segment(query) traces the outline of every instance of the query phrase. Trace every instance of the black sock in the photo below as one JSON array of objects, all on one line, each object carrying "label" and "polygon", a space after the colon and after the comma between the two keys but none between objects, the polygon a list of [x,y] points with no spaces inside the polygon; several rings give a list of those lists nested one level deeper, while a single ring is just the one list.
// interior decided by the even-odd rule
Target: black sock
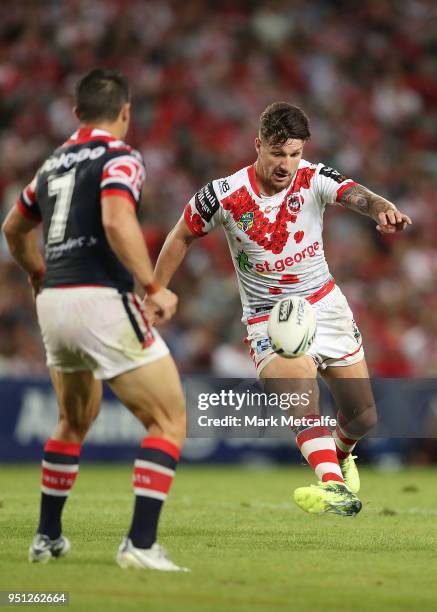
[{"label": "black sock", "polygon": [[146,437],[143,442],[134,465],[134,489],[136,495],[132,523],[128,535],[135,547],[146,549],[151,547],[156,540],[158,523],[162,507],[171,485],[180,454],[178,447],[163,438]]},{"label": "black sock", "polygon": [[79,465],[80,444],[71,443],[49,439],[45,446],[42,464],[42,475],[40,515],[40,519],[37,532],[46,535],[51,539],[57,539],[62,533],[61,517],[63,508],[78,473]]}]

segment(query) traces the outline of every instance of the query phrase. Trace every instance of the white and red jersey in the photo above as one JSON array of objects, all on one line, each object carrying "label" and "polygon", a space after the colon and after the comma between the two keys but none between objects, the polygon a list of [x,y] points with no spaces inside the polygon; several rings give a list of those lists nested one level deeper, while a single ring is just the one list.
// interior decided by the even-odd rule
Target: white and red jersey
[{"label": "white and red jersey", "polygon": [[343,192],[356,183],[323,164],[313,164],[301,159],[297,171],[289,187],[272,196],[261,195],[256,183],[254,166],[245,167],[231,176],[210,182],[195,194],[185,208],[184,217],[188,226],[195,235],[202,236],[218,225],[223,225],[236,270],[243,309],[243,322],[269,310],[278,299],[290,295],[308,297],[322,290],[332,278],[324,255],[322,235],[323,216],[326,205],[338,202]]}]

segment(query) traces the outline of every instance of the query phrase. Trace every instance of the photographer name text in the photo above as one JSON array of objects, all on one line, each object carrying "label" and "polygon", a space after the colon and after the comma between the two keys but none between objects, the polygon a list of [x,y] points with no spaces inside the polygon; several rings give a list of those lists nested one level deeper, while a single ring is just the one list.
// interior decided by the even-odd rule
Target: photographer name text
[{"label": "photographer name text", "polygon": [[241,417],[230,415],[219,417],[209,417],[206,415],[199,416],[197,420],[199,426],[204,427],[286,427],[294,428],[317,426],[336,427],[336,419],[329,416],[311,417],[302,417],[298,418],[284,414],[279,416],[260,417],[255,415],[248,415]]}]

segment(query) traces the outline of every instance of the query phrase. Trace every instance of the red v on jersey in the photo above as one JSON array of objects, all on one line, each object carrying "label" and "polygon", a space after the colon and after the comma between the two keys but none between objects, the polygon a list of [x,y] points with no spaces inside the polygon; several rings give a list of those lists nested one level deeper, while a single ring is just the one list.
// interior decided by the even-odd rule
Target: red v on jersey
[{"label": "red v on jersey", "polygon": [[[280,206],[275,220],[271,223],[267,216],[262,212],[245,185],[241,187],[222,201],[223,209],[230,211],[235,221],[238,222],[243,214],[253,213],[253,224],[245,231],[248,237],[266,250],[271,250],[273,254],[280,254],[287,243],[290,233],[287,227],[287,222],[296,223],[298,212],[290,211],[289,202],[291,195],[298,192],[301,188],[308,189],[310,185],[311,179],[315,172],[314,168],[305,167],[298,170],[295,178],[287,192]],[[254,179],[253,165],[248,170],[251,185],[256,194],[260,194]]]},{"label": "red v on jersey", "polygon": [[302,159],[293,181],[288,188],[271,197],[263,196],[256,184],[254,166],[247,166],[227,177],[216,179],[204,186],[193,196],[185,207],[184,216],[188,228],[197,236],[205,236],[218,225],[223,227],[234,262],[243,308],[243,321],[256,317],[274,304],[280,295],[299,295],[305,297],[315,294],[332,280],[324,253],[322,234],[324,213],[327,205],[335,204],[339,194],[354,182],[320,163],[316,164]]}]

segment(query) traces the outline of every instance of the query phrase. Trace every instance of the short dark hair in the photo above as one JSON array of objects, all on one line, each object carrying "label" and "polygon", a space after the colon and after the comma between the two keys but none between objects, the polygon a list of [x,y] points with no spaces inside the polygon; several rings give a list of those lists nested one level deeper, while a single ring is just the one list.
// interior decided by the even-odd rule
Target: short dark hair
[{"label": "short dark hair", "polygon": [[130,97],[128,81],[127,77],[120,73],[115,71],[96,68],[90,71],[79,81],[76,87],[76,110],[79,120],[86,123],[98,120],[106,120],[113,121],[117,118],[124,103],[128,102]]},{"label": "short dark hair", "polygon": [[309,120],[306,114],[300,108],[285,102],[274,102],[268,106],[261,114],[259,124],[259,134],[262,141],[271,144],[278,145],[283,144],[289,139],[299,139],[306,140],[310,137]]}]

